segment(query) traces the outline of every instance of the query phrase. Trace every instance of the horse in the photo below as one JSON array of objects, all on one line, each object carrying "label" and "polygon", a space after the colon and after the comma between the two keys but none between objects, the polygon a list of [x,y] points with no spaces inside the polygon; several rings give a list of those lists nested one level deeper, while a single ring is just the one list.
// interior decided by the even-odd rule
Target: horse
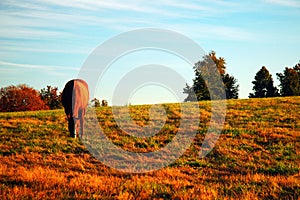
[{"label": "horse", "polygon": [[88,85],[84,80],[78,79],[75,79],[68,81],[65,86],[62,93],[62,104],[64,108],[64,110],[68,120],[68,127],[71,137],[76,138],[77,134],[79,135],[78,132],[78,126],[80,126],[80,131],[81,137],[83,136],[84,124],[84,118],[89,100],[89,94]]}]

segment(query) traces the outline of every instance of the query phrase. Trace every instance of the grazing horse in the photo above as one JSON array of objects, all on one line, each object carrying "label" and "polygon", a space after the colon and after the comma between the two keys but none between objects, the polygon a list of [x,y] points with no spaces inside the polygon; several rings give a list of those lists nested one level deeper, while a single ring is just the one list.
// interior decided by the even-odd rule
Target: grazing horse
[{"label": "grazing horse", "polygon": [[89,95],[88,84],[83,80],[78,79],[74,79],[67,82],[63,90],[62,95],[62,103],[66,114],[68,119],[68,127],[71,137],[77,138],[76,137],[76,131],[78,134],[78,129],[79,123],[80,121],[80,131],[81,137],[83,136],[84,124],[84,117],[89,100]]}]

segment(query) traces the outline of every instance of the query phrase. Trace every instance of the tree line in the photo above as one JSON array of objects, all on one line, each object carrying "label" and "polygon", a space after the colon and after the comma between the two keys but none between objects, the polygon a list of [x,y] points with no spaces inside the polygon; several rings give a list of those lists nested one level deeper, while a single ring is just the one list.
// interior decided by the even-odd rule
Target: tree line
[{"label": "tree line", "polygon": [[[226,60],[222,57],[217,57],[216,52],[212,51],[207,55],[206,55],[193,66],[195,77],[191,86],[187,84],[183,89],[183,93],[188,94],[184,101],[186,102],[193,101],[210,100],[215,94],[225,90],[224,99],[238,99],[239,86],[237,83],[237,79],[232,75],[226,73]],[[4,87],[0,89],[0,112],[5,112],[16,111],[58,109],[62,108],[61,97],[61,93],[58,92],[58,88],[49,86],[38,91],[24,84],[21,85]],[[264,65],[256,74],[252,82],[253,86],[253,92],[249,94],[249,98],[259,98],[285,96],[300,96],[300,62],[291,68],[286,67],[282,73],[276,73],[277,77],[280,82],[279,87],[274,86],[273,77]],[[90,106],[99,107],[108,105],[107,101],[95,98],[91,100]],[[210,76],[211,73],[215,73],[215,71],[211,71],[211,69],[216,69],[220,77]],[[217,79],[221,80],[222,85],[217,84]],[[207,85],[209,84],[211,90],[209,91]],[[209,77],[209,79],[205,79],[204,77]]]},{"label": "tree line", "polygon": [[249,98],[262,98],[266,97],[289,96],[299,96],[300,94],[300,62],[293,67],[292,68],[286,67],[283,72],[284,73],[276,73],[277,77],[280,82],[279,87],[279,89],[275,86],[273,80],[272,76],[264,65],[256,74],[253,82],[253,93],[249,93]]},{"label": "tree line", "polygon": [[[19,84],[21,85],[14,86],[14,85],[6,87],[0,89],[0,112],[26,111],[57,109],[61,109],[62,107],[61,95],[62,93],[58,91],[58,87],[47,86],[39,91],[34,89],[35,88],[30,87],[25,84]],[[106,100],[101,100],[101,104],[99,99],[95,98],[91,100],[90,106],[98,107],[103,106],[107,106],[108,104]]]},{"label": "tree line", "polygon": [[[212,92],[223,90],[225,90],[226,95],[226,99],[238,99],[239,86],[235,77],[226,73],[226,62],[224,58],[216,56],[216,52],[212,51],[207,55],[204,56],[201,61],[195,63],[194,67],[195,77],[191,86],[187,84],[185,88],[183,88],[183,93],[188,94],[184,102],[194,101],[209,100],[211,99],[211,95],[207,85],[210,84],[210,88],[212,88]],[[256,74],[252,82],[253,86],[253,92],[249,94],[249,98],[257,98],[285,96],[300,96],[300,62],[291,68],[286,67],[282,73],[276,73],[277,77],[280,82],[279,89],[275,86],[273,80],[272,76],[264,65]],[[221,79],[223,83],[222,88],[216,88],[221,86],[216,84],[215,84],[213,79],[209,84],[203,77],[207,76],[207,66],[212,67],[211,61],[213,61],[214,68],[217,68]]]}]

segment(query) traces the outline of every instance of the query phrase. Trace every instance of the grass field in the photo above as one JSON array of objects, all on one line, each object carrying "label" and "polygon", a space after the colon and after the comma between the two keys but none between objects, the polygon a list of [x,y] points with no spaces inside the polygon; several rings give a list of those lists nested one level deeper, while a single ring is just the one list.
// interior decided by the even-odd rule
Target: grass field
[{"label": "grass field", "polygon": [[[80,140],[70,138],[67,129],[67,123],[63,110],[31,112],[0,113],[0,199],[279,199],[300,199],[300,97],[290,97],[288,98],[254,99],[244,100],[227,100],[227,112],[225,125],[221,135],[213,150],[205,158],[199,159],[198,154],[210,120],[210,102],[200,102],[201,121],[194,141],[186,152],[174,163],[157,171],[140,174],[123,173],[106,166],[93,157],[87,150]],[[164,104],[168,118],[162,130],[154,136],[149,138],[136,138],[128,135],[119,128],[113,118],[110,106],[96,109],[100,125],[112,142],[125,150],[137,152],[147,152],[157,150],[169,143],[176,133],[181,116],[179,106],[175,104]],[[149,119],[148,110],[149,106],[131,106],[131,115],[137,125],[146,125]],[[192,107],[192,102],[184,105]]]}]

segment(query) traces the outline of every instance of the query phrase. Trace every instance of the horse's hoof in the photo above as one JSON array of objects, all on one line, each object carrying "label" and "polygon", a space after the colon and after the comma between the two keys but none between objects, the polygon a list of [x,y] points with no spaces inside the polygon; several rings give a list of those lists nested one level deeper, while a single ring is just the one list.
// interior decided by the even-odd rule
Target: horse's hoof
[{"label": "horse's hoof", "polygon": [[71,135],[72,138],[76,138],[76,132],[72,134]]}]

